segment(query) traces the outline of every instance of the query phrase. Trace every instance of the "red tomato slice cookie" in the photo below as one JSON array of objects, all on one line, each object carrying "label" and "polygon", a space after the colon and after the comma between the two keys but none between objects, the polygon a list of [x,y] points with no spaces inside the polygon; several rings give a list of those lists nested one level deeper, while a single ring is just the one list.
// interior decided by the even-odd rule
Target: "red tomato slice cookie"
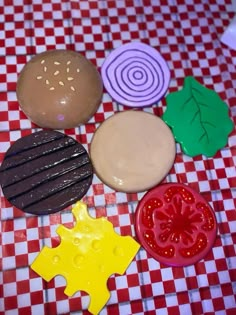
[{"label": "red tomato slice cookie", "polygon": [[136,213],[136,219],[135,226],[137,235],[142,245],[152,257],[161,263],[173,266],[184,266],[193,264],[202,259],[212,247],[216,238],[217,224],[214,212],[209,205],[201,195],[183,184],[172,183],[158,186],[147,192],[139,203]]}]

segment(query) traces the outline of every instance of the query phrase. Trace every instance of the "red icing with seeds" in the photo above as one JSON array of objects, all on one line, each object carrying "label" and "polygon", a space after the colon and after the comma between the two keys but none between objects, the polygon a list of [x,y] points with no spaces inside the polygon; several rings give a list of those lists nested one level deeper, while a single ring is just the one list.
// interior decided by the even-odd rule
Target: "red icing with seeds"
[{"label": "red icing with seeds", "polygon": [[175,185],[176,186],[172,186],[167,189],[164,195],[164,200],[169,203],[176,194],[180,194],[182,198],[186,203],[190,203],[190,204],[194,202],[195,200],[195,199],[192,193],[188,190],[186,188]]},{"label": "red icing with seeds", "polygon": [[201,210],[203,215],[205,219],[205,223],[202,225],[202,229],[206,231],[210,231],[214,229],[215,223],[215,218],[212,212],[210,207],[207,205],[203,203],[199,202],[200,203],[197,203],[196,207]]},{"label": "red icing with seeds", "polygon": [[155,235],[153,231],[151,230],[146,230],[143,234],[148,246],[154,251],[160,255],[164,257],[170,258],[174,256],[174,248],[175,247],[171,246],[162,247],[158,245],[155,239]]},{"label": "red icing with seeds", "polygon": [[154,210],[163,206],[163,202],[159,199],[157,198],[153,198],[149,200],[145,204],[142,213],[142,222],[145,227],[149,228],[153,228],[154,226],[154,220],[153,216]]},{"label": "red icing with seeds", "polygon": [[180,250],[180,254],[184,257],[186,258],[194,256],[198,254],[203,250],[206,248],[208,240],[207,239],[206,235],[203,233],[199,233],[199,234],[197,237],[195,242],[191,247],[187,248],[181,248]]},{"label": "red icing with seeds", "polygon": [[213,245],[216,237],[217,225],[214,212],[202,196],[187,186],[175,183],[177,184],[166,184],[158,186],[147,192],[137,207],[135,227],[139,239],[143,247],[158,261],[168,265],[177,266],[184,266],[192,264],[203,258],[206,255]]}]

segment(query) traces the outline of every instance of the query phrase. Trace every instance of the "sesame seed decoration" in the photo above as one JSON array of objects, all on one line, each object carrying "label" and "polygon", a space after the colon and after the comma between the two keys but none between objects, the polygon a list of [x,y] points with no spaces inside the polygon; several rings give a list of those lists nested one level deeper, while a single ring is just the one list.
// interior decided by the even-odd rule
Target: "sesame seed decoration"
[{"label": "sesame seed decoration", "polygon": [[[51,72],[50,65],[46,65],[46,61],[44,59],[40,61],[40,64],[44,66],[43,67],[42,69],[44,73],[53,73],[54,76],[56,76],[60,77],[61,72],[66,71],[67,75],[66,80],[69,81],[69,82],[74,80],[74,77],[70,75],[68,75],[71,71],[70,65],[72,64],[71,60],[66,61],[66,67],[64,70],[60,68],[58,68],[58,66],[63,66],[63,64],[57,60],[53,61],[53,63],[57,68]],[[44,81],[47,86],[48,86],[50,91],[54,91],[56,89],[55,86],[50,86],[50,78],[45,78]],[[66,85],[66,82],[63,81],[59,79],[58,81],[58,85],[62,87]],[[42,76],[41,74],[36,76],[36,79],[39,80],[43,79],[43,74]],[[76,91],[75,87],[73,86],[68,87],[74,92]],[[76,68],[76,72],[78,73],[80,72],[80,68]]]}]

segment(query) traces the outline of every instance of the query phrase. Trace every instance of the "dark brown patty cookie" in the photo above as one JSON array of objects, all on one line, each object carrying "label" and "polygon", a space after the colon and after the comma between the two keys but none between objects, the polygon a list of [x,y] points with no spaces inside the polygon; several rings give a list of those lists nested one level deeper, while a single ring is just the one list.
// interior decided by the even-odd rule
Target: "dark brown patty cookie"
[{"label": "dark brown patty cookie", "polygon": [[72,138],[62,133],[55,131],[40,131],[19,139],[7,151],[0,169],[0,182],[4,194],[10,203],[25,212],[36,214],[50,214],[61,210],[83,197],[91,185],[93,174],[92,166],[87,152],[83,146]]},{"label": "dark brown patty cookie", "polygon": [[74,51],[66,50],[51,50],[37,55],[30,60],[23,68],[18,79],[17,86],[17,98],[21,108],[26,115],[30,119],[39,126],[52,129],[60,129],[73,128],[88,121],[93,116],[101,102],[103,87],[101,78],[97,70],[93,64],[82,55]]}]

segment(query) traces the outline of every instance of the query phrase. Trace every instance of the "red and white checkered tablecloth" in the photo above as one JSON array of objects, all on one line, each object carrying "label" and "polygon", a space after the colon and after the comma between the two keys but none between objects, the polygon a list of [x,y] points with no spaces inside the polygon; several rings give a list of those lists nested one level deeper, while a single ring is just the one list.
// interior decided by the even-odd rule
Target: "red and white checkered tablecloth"
[{"label": "red and white checkered tablecloth", "polygon": [[[91,60],[99,69],[109,52],[124,43],[136,40],[149,44],[158,49],[167,61],[171,71],[170,92],[180,89],[186,76],[191,75],[208,87],[214,89],[229,106],[231,118],[236,122],[236,52],[229,49],[220,42],[220,37],[234,15],[234,10],[230,0],[56,0],[1,0],[0,5],[0,163],[11,143],[21,137],[37,130],[37,126],[31,123],[19,109],[15,91],[17,76],[25,63],[35,54],[49,49],[60,48],[76,50]],[[212,250],[204,259],[194,265],[182,268],[169,267],[162,265],[149,256],[142,247],[123,276],[113,275],[107,282],[112,297],[100,314],[123,314],[170,315],[201,314],[236,315],[236,130],[229,137],[228,145],[211,158],[200,156],[192,158],[183,154],[179,146],[174,166],[165,181],[184,183],[201,192],[214,209],[219,227],[216,241]],[[55,246],[61,241],[55,231],[59,223],[72,228],[74,219],[69,208],[59,213],[39,217],[23,213],[9,204],[0,190],[0,314],[11,315],[33,315],[88,314],[87,308],[90,297],[85,293],[79,292],[69,299],[63,292],[66,284],[64,277],[58,276],[47,283],[32,271],[29,266],[44,245]],[[83,200],[88,204],[90,213],[94,217],[105,216],[112,222],[118,234],[135,236],[134,227],[134,215],[137,204],[143,194],[130,194],[118,193],[106,186],[95,176],[91,187]],[[103,101],[98,111],[87,124],[75,129],[62,130],[67,134],[77,139],[88,149],[93,134],[98,125],[117,111],[128,110],[123,106],[119,105],[104,92]],[[164,98],[159,104],[143,110],[160,115],[165,111],[166,103]]]}]

